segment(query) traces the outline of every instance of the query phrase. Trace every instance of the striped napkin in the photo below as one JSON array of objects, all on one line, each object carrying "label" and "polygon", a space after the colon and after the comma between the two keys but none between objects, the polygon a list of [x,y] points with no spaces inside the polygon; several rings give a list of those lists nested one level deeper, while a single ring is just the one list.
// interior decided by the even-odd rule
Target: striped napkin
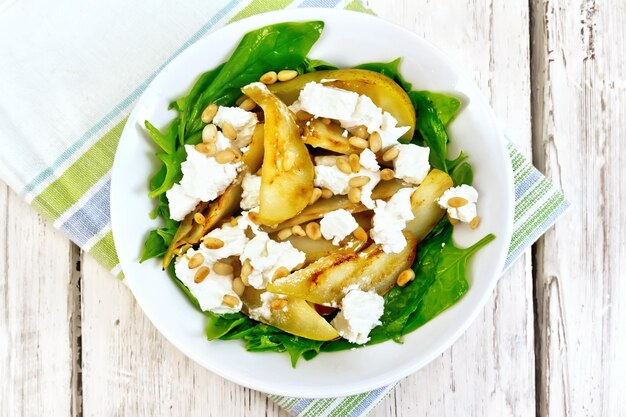
[{"label": "striped napkin", "polygon": [[[114,248],[109,209],[110,172],[116,147],[127,117],[137,99],[157,73],[176,55],[208,32],[229,22],[262,12],[283,8],[302,7],[332,7],[369,12],[358,0],[252,0],[163,2],[157,7],[147,0],[130,2],[119,0],[92,3],[88,8],[72,3],[36,2],[25,0],[20,2],[0,2],[0,147],[0,177],[74,242],[118,276],[121,271]],[[514,231],[506,264],[507,269],[569,206],[563,195],[513,147],[509,145],[514,174],[516,203]],[[271,398],[295,416],[364,416],[392,389],[392,385],[369,392],[349,397],[318,400],[272,396]]]}]

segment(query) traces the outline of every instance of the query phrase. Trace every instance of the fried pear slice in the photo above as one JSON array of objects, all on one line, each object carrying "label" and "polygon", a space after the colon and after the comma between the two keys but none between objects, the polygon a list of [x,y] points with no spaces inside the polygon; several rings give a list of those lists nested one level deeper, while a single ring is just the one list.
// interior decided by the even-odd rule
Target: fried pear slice
[{"label": "fried pear slice", "polygon": [[242,88],[242,92],[257,103],[264,111],[265,124],[264,141],[264,154],[262,166],[262,177],[260,193],[260,199],[259,218],[262,224],[273,225],[280,223],[297,215],[307,206],[313,191],[314,183],[314,167],[307,148],[301,139],[299,128],[293,114],[281,100],[268,90],[263,83],[253,83]]},{"label": "fried pear slice", "polygon": [[377,72],[360,69],[342,69],[338,70],[327,70],[317,71],[301,75],[289,81],[274,84],[269,87],[271,91],[287,104],[293,103],[298,97],[305,84],[313,81],[321,82],[325,85],[352,91],[369,97],[375,104],[391,114],[398,122],[399,126],[411,126],[410,130],[403,135],[404,139],[410,140],[413,136],[416,119],[415,110],[406,92],[394,81],[390,78]]},{"label": "fried pear slice", "polygon": [[343,136],[342,133],[344,129],[337,125],[332,123],[327,125],[319,119],[313,119],[306,125],[305,125],[303,137],[305,143],[314,147],[328,150],[336,153],[347,154],[359,153],[363,150],[355,147],[349,143],[348,137]]},{"label": "fried pear slice", "polygon": [[432,169],[420,185],[416,188],[411,197],[411,203],[414,219],[408,222],[406,226],[405,231],[411,232],[419,241],[423,240],[445,214],[445,210],[440,207],[437,200],[446,190],[453,186],[453,182],[450,176],[446,173],[436,169]]},{"label": "fried pear slice", "polygon": [[[340,337],[337,332],[315,309],[304,300],[296,297],[287,297],[285,306],[269,310],[269,316],[254,316],[257,320],[280,329],[288,333],[313,340],[324,341],[332,340]],[[261,295],[267,291],[256,289],[252,287],[246,287],[244,294],[242,295],[243,309],[245,314],[250,315],[251,310],[262,306]]]},{"label": "fried pear slice", "polygon": [[403,251],[397,254],[384,252],[380,245],[372,244],[361,252],[357,253],[344,252],[334,253],[322,258],[302,269],[298,270],[287,276],[276,280],[268,285],[267,289],[272,292],[300,298],[313,303],[334,306],[338,305],[349,289],[353,286],[365,291],[373,290],[382,296],[393,287],[400,272],[412,266],[415,257],[417,240],[411,233],[405,233],[407,244]]},{"label": "fried pear slice", "polygon": [[315,240],[312,239],[307,236],[295,236],[291,235],[286,241],[290,242],[292,246],[304,253],[306,257],[305,259],[306,265],[332,253],[339,252],[357,252],[364,248],[366,242],[361,242],[352,235],[349,236],[344,239],[339,246],[333,245],[331,241],[323,239]]},{"label": "fried pear slice", "polygon": [[[163,269],[167,268],[173,258],[182,247],[195,244],[224,218],[229,216],[239,208],[242,192],[241,184],[246,173],[255,173],[260,167],[263,159],[264,129],[262,124],[258,124],[255,128],[249,148],[242,156],[243,168],[235,179],[217,199],[211,202],[202,202],[191,212],[186,216],[180,224],[174,237],[163,258]],[[194,221],[195,213],[201,213],[206,221],[201,225]]]},{"label": "fried pear slice", "polygon": [[[368,210],[363,204],[350,202],[346,195],[339,195],[326,199],[320,199],[315,203],[307,207],[294,217],[283,222],[270,229],[275,230],[279,230],[322,218],[325,214],[338,209],[344,209],[354,214]],[[386,200],[390,198],[400,189],[406,187],[401,180],[393,179],[389,181],[382,181],[372,190],[372,200],[381,199]]]}]

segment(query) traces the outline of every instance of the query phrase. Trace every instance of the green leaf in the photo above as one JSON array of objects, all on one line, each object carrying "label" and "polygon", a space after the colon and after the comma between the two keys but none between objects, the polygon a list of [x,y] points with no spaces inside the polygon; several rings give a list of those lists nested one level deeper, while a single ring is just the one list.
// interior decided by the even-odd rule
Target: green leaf
[{"label": "green leaf", "polygon": [[466,162],[462,162],[462,163],[455,167],[450,174],[451,177],[455,186],[463,184],[472,185],[473,179],[473,170],[470,164]]},{"label": "green leaf", "polygon": [[411,90],[412,86],[401,74],[399,70],[399,65],[401,61],[401,57],[394,60],[386,63],[375,62],[373,63],[367,63],[356,66],[355,68],[368,70],[380,73],[392,79],[401,86],[404,90],[408,92]]},{"label": "green leaf", "polygon": [[212,102],[222,105],[229,105],[241,95],[240,88],[252,82],[258,81],[263,74],[271,70],[278,71],[284,69],[297,69],[304,61],[306,56],[321,34],[324,24],[321,20],[307,22],[288,22],[271,25],[249,32],[244,36],[231,56],[214,78],[203,90],[196,102],[192,105],[186,118],[185,135],[198,131],[203,125],[199,117],[204,108]]},{"label": "green leaf", "polygon": [[169,154],[162,152],[157,153],[156,156],[163,162],[165,169],[164,173],[162,168],[150,179],[150,190],[149,197],[154,198],[164,193],[172,187],[175,183],[179,181],[182,176],[181,165],[186,158],[186,152],[184,147],[179,147],[176,152]]},{"label": "green leaf", "polygon": [[420,94],[426,97],[431,103],[435,109],[440,120],[446,126],[456,115],[461,105],[460,100],[455,97],[446,94],[427,91],[419,91],[415,94]]},{"label": "green leaf", "polygon": [[308,73],[323,70],[333,70],[339,68],[325,61],[321,60],[305,58],[304,62],[299,66],[297,70],[299,74]]},{"label": "green leaf", "polygon": [[175,118],[166,128],[166,133],[162,133],[147,120],[144,123],[147,130],[149,134],[155,143],[167,154],[171,154],[175,152],[176,148],[176,143],[178,130],[179,118]]},{"label": "green leaf", "polygon": [[408,94],[416,110],[417,115],[416,128],[419,132],[425,143],[430,149],[430,153],[429,162],[432,167],[448,172],[446,163],[447,159],[447,144],[449,140],[445,127],[439,118],[436,110],[428,98],[424,95],[417,92],[409,92]]},{"label": "green leaf", "polygon": [[179,278],[175,275],[175,263],[173,262],[167,267],[167,273],[170,278],[174,281],[181,290],[185,294],[192,304],[198,311],[203,312],[197,299],[196,298]]},{"label": "green leaf", "polygon": [[167,249],[168,245],[166,245],[162,236],[155,229],[149,232],[148,238],[145,241],[140,260],[140,262],[144,262],[145,260],[157,257],[162,257]]},{"label": "green leaf", "polygon": [[210,313],[206,313],[208,318],[207,325],[205,331],[208,340],[213,340],[223,338],[230,333],[232,339],[232,334],[243,335],[240,328],[237,332],[236,329],[252,321],[246,316],[240,313],[220,315],[208,312]]}]

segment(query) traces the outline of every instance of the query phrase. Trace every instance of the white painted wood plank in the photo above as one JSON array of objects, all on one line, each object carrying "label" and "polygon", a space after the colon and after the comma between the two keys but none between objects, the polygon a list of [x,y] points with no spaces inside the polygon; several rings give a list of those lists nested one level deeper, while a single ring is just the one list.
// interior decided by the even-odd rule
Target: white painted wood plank
[{"label": "white painted wood plank", "polygon": [[562,0],[544,0],[535,3],[533,9],[533,83],[536,87],[533,98],[534,140],[536,161],[550,178],[561,186],[573,204],[566,219],[548,232],[537,247],[537,280],[536,285],[538,366],[538,416],[617,416],[626,414],[625,378],[626,374],[626,333],[623,328],[626,317],[626,185],[626,144],[626,56],[626,3],[622,0],[584,0],[575,4]]},{"label": "white painted wood plank", "polygon": [[0,183],[0,416],[44,416],[74,416],[76,399],[71,389],[72,377],[73,341],[77,335],[71,325],[73,312],[72,296],[75,292],[70,283],[73,276],[72,250],[70,242],[65,238],[6,186]]},{"label": "white painted wood plank", "polygon": [[[401,382],[397,389],[374,411],[373,416],[457,415],[470,416],[495,415],[505,416],[532,415],[535,409],[534,393],[533,310],[531,259],[528,252],[502,279],[484,311],[459,341],[439,358],[417,373]],[[527,2],[453,1],[397,1],[371,0],[370,4],[379,15],[408,28],[437,45],[472,76],[489,99],[499,117],[507,124],[511,137],[522,151],[530,156],[530,112],[528,6]]]},{"label": "white painted wood plank", "polygon": [[135,301],[129,289],[88,256],[84,260],[82,291],[83,405],[84,416],[125,416],[142,417],[161,416],[211,417],[250,416],[289,416],[261,393],[243,388],[207,371],[187,358],[164,338],[149,321]]}]

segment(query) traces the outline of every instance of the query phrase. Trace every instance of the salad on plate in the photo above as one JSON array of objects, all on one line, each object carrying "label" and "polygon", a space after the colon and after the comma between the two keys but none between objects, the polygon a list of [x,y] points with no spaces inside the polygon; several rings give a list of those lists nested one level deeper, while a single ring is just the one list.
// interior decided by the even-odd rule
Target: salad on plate
[{"label": "salad on plate", "polygon": [[157,204],[151,216],[162,219],[164,225],[148,233],[140,261],[160,257],[164,269],[206,318],[207,339],[242,340],[247,350],[288,352],[294,367],[301,356],[309,360],[320,354],[393,340],[398,341],[457,302],[470,288],[465,266],[470,256],[496,237],[488,234],[466,249],[456,248],[452,236],[454,227],[478,228],[480,218],[477,213],[478,191],[472,185],[472,168],[463,152],[451,158],[447,151],[449,139],[446,128],[461,108],[461,100],[449,94],[414,90],[399,72],[400,58],[388,63],[370,63],[340,69],[327,62],[308,58],[309,51],[323,32],[323,21],[277,23],[247,33],[226,62],[200,75],[187,94],[169,105],[178,115],[161,130],[145,120],[145,128],[159,149],[156,155],[162,164],[149,181],[151,197]]}]

